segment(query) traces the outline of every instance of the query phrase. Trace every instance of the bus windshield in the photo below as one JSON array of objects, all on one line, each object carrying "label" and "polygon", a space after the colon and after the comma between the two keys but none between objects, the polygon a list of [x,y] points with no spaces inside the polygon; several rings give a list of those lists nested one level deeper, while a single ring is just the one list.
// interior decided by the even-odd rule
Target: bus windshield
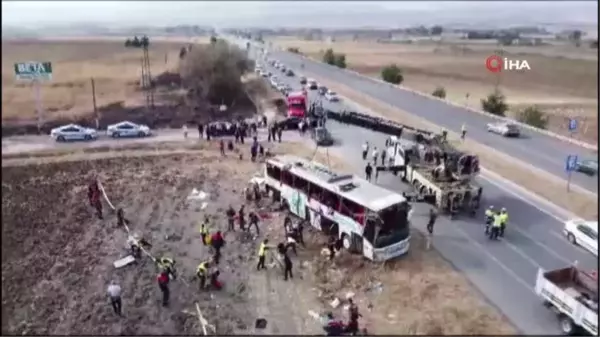
[{"label": "bus windshield", "polygon": [[295,101],[293,102],[292,102],[288,105],[290,109],[297,110],[305,110],[305,106],[304,102],[299,101]]},{"label": "bus windshield", "polygon": [[408,214],[410,207],[406,201],[402,203],[396,204],[382,210],[372,216],[368,217],[364,237],[373,244],[374,248],[380,248],[385,247],[406,239],[410,233],[408,222]]}]

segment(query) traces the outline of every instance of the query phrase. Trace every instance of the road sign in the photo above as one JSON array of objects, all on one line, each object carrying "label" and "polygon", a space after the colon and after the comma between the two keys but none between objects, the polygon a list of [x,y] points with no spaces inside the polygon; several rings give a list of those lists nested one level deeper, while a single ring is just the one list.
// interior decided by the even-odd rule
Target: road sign
[{"label": "road sign", "polygon": [[51,62],[38,62],[33,61],[29,62],[15,63],[14,67],[15,71],[15,75],[17,80],[27,80],[31,81],[44,80],[50,80],[52,77],[52,67]]},{"label": "road sign", "polygon": [[575,131],[577,128],[578,124],[576,119],[570,119],[569,122],[568,127],[569,131]]},{"label": "road sign", "polygon": [[574,171],[576,167],[578,159],[577,155],[568,155],[566,159],[566,171],[569,172]]}]

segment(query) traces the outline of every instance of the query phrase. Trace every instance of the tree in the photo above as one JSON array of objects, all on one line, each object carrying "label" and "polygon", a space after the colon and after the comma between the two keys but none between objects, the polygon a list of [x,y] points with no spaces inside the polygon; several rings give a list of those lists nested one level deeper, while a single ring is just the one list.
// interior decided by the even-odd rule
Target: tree
[{"label": "tree", "polygon": [[335,65],[335,54],[333,50],[334,49],[328,48],[323,55],[323,62],[328,64],[331,65]]},{"label": "tree", "polygon": [[145,35],[141,38],[140,43],[140,47],[144,47],[145,48],[149,47],[149,38]]},{"label": "tree", "polygon": [[124,43],[125,47],[131,47],[132,45],[132,40],[130,39],[126,39],[125,44]]},{"label": "tree", "polygon": [[583,34],[582,31],[578,30],[574,30],[570,35],[570,39],[574,42],[575,42],[576,46],[579,47],[581,43],[581,39]]},{"label": "tree", "polygon": [[247,59],[245,51],[224,42],[211,45],[196,45],[193,50],[187,52],[186,56],[180,62],[180,74],[183,80],[183,84],[188,90],[188,98],[198,103],[202,103],[207,101],[214,105],[219,105],[224,104],[230,107],[237,98],[245,94],[241,77],[244,74],[254,67],[251,61]]},{"label": "tree", "polygon": [[505,97],[500,91],[496,90],[494,92],[488,95],[486,99],[481,99],[482,109],[485,111],[495,115],[501,116],[505,116],[506,111],[508,111],[508,105],[505,101]]},{"label": "tree", "polygon": [[139,48],[141,44],[140,45],[140,41],[138,37],[136,36],[134,36],[133,40],[131,42],[131,46],[137,48]]},{"label": "tree", "polygon": [[214,35],[210,37],[210,42],[212,45],[216,44],[217,40],[216,35],[215,37]]},{"label": "tree", "polygon": [[186,56],[187,52],[187,48],[185,46],[180,49],[179,58],[182,59]]},{"label": "tree", "polygon": [[519,121],[538,128],[542,129],[546,129],[548,122],[548,117],[536,106],[531,106],[524,109],[518,113],[517,117]]},{"label": "tree", "polygon": [[432,96],[437,97],[444,99],[446,96],[446,92],[444,87],[439,86],[432,92]]},{"label": "tree", "polygon": [[431,35],[437,36],[441,35],[443,31],[443,27],[438,25],[431,27],[430,32]]},{"label": "tree", "polygon": [[392,64],[383,68],[381,72],[381,78],[385,81],[397,85],[402,83],[404,79],[402,69],[397,66],[398,65]]},{"label": "tree", "polygon": [[334,54],[334,64],[338,67],[344,69],[346,68],[346,55],[344,54]]}]

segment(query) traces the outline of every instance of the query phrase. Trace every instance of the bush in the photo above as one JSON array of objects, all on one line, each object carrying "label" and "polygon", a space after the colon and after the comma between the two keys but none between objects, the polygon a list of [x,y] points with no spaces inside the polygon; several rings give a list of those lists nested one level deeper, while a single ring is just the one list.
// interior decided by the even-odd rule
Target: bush
[{"label": "bush", "polygon": [[217,37],[215,36],[211,36],[210,39],[210,43],[214,45],[214,43],[215,45],[217,41]]},{"label": "bush", "polygon": [[346,68],[346,55],[344,54],[334,54],[334,64],[338,67],[344,69]]},{"label": "bush", "polygon": [[400,69],[397,65],[393,64],[387,66],[382,69],[381,74],[381,78],[385,81],[389,83],[395,84],[397,85],[402,83],[404,79],[402,69]]},{"label": "bush", "polygon": [[335,55],[334,51],[330,48],[331,49],[327,49],[323,55],[323,57],[322,59],[324,63],[331,65],[335,65]]},{"label": "bush", "polygon": [[292,53],[299,54],[300,54],[300,52],[299,48],[295,47],[290,47],[286,49],[288,50],[287,51]]},{"label": "bush", "polygon": [[201,103],[207,101],[213,104],[223,104],[230,106],[240,97],[244,94],[243,84],[241,80],[241,76],[252,69],[254,65],[246,56],[246,52],[219,39],[215,44],[200,45],[196,45],[193,49],[188,51],[184,58],[180,62],[179,70],[183,81],[184,86],[188,89],[188,97],[194,101]]},{"label": "bush", "polygon": [[546,129],[548,122],[548,117],[536,106],[531,106],[524,109],[517,114],[517,118],[520,122],[542,129]]},{"label": "bush", "polygon": [[485,111],[498,116],[505,116],[505,114],[508,109],[508,105],[505,101],[505,96],[499,91],[497,90],[487,96],[487,98],[481,100],[482,108]]},{"label": "bush", "polygon": [[438,87],[432,92],[432,96],[437,97],[444,99],[446,96],[446,92],[444,88],[445,87]]}]

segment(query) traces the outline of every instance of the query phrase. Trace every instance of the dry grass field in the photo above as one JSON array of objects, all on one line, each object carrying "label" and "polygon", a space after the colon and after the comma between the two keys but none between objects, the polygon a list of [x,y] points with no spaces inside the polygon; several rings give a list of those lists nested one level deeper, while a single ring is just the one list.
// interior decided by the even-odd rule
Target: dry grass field
[{"label": "dry grass field", "polygon": [[[36,111],[33,89],[30,84],[17,82],[14,75],[14,63],[33,60],[53,62],[53,79],[44,84],[41,90],[45,119],[49,120],[59,117],[70,117],[90,114],[93,110],[91,79],[95,80],[97,107],[122,102],[126,105],[138,105],[144,100],[139,88],[141,77],[141,62],[143,54],[141,49],[125,48],[122,41],[66,41],[36,41],[2,41],[2,106],[3,110],[2,122],[35,119]],[[181,43],[159,42],[152,44],[150,51],[151,73],[157,75],[176,66]]]},{"label": "dry grass field", "polygon": [[[47,152],[38,157],[3,156],[2,169],[2,230],[2,290],[4,294],[2,312],[2,334],[176,334],[193,335],[202,333],[197,318],[189,314],[197,301],[209,323],[216,325],[216,334],[286,334],[315,335],[321,333],[321,324],[308,315],[308,311],[323,312],[331,310],[328,302],[352,290],[364,316],[360,323],[373,334],[516,334],[506,319],[482,300],[467,280],[433,250],[426,250],[420,233],[414,233],[410,252],[407,256],[383,265],[369,263],[358,257],[343,253],[332,262],[319,255],[326,237],[310,229],[306,237],[307,246],[294,255],[294,280],[285,282],[275,261],[266,271],[255,271],[255,252],[259,241],[266,236],[274,243],[284,239],[281,227],[283,216],[265,197],[260,203],[246,202],[247,213],[257,208],[269,214],[260,223],[261,233],[255,240],[239,231],[225,233],[226,244],[219,269],[226,287],[221,291],[199,291],[194,275],[197,264],[211,253],[199,243],[198,220],[207,215],[211,220],[211,232],[225,229],[224,209],[230,204],[236,207],[245,202],[241,188],[259,168],[258,164],[229,155],[224,158],[219,154],[217,142],[177,142],[118,148]],[[85,200],[86,185],[94,174],[101,179],[113,203],[123,208],[133,230],[152,242],[151,255],[166,254],[177,260],[179,278],[171,283],[172,299],[169,308],[161,308],[155,280],[156,268],[148,258],[121,269],[114,269],[111,262],[127,254],[125,231],[117,226],[113,212],[105,213],[105,220],[96,219]],[[123,290],[124,316],[119,318],[112,314],[105,292],[109,280],[118,280]],[[299,142],[273,145],[274,153],[292,153],[311,159],[315,151]],[[201,208],[197,201],[186,200],[193,187],[208,192],[207,208]],[[254,330],[254,320],[263,317],[269,322],[266,330]],[[331,157],[334,169],[344,169],[345,163]],[[379,281],[383,287],[369,291],[368,286]],[[338,317],[347,317],[340,307],[335,310]],[[318,153],[315,160],[325,161]]]},{"label": "dry grass field", "polygon": [[297,47],[303,54],[320,60],[324,50],[331,48],[336,52],[346,54],[349,68],[369,76],[380,78],[380,71],[383,66],[394,63],[403,68],[405,77],[404,86],[430,94],[437,86],[443,86],[446,90],[448,99],[458,103],[479,108],[481,99],[493,91],[497,83],[511,106],[511,113],[531,105],[538,105],[550,118],[548,129],[561,133],[566,133],[567,119],[573,117],[580,118],[581,133],[575,136],[597,144],[598,134],[598,77],[597,50],[591,50],[585,46],[579,49],[555,46],[525,47],[504,47],[504,55],[512,59],[527,60],[532,69],[528,72],[505,72],[499,77],[488,72],[485,67],[485,59],[498,51],[497,45],[475,44],[441,43],[388,44],[365,41],[336,41],[331,43],[323,41],[306,41],[291,37],[271,38],[272,43],[284,48]]}]

